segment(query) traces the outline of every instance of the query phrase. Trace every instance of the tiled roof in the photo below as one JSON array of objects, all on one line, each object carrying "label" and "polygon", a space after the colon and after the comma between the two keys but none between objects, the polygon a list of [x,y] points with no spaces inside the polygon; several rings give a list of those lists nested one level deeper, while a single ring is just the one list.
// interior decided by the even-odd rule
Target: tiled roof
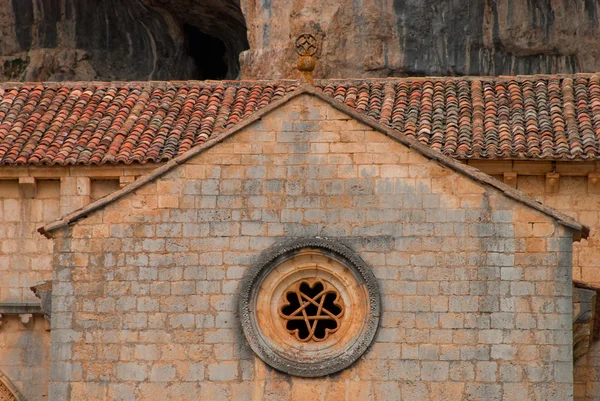
[{"label": "tiled roof", "polygon": [[21,84],[0,86],[0,164],[11,165],[28,164],[56,165],[149,162],[166,161],[205,141],[211,135],[228,128],[296,88],[296,83],[216,83],[206,84],[199,82],[139,82],[141,83]]},{"label": "tiled roof", "polygon": [[[297,81],[245,81],[239,82],[183,82],[8,84],[0,85],[0,165],[35,164],[50,165],[159,162],[169,160],[202,143],[210,136],[233,126],[241,120],[297,88]],[[393,129],[447,155],[462,159],[548,159],[591,160],[600,159],[600,75],[576,75],[572,76],[542,76],[502,78],[429,78],[337,81],[323,80],[316,83],[318,90]]]},{"label": "tiled roof", "polygon": [[447,155],[462,159],[579,159],[587,160],[600,158],[600,75],[576,76],[563,77],[525,77],[466,79],[428,78],[407,80],[353,83],[321,83],[325,93],[407,136]]}]

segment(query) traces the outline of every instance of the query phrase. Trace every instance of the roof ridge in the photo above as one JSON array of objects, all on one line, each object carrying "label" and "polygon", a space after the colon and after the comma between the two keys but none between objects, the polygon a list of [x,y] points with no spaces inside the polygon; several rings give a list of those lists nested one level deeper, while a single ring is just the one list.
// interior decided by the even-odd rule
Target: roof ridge
[{"label": "roof ridge", "polygon": [[111,194],[43,226],[38,229],[41,234],[50,237],[50,232],[59,228],[64,227],[80,219],[114,201],[134,191],[145,184],[154,180],[200,153],[216,145],[282,105],[303,94],[309,94],[317,97],[340,111],[420,153],[427,158],[440,162],[453,170],[470,178],[482,184],[490,186],[502,192],[505,196],[530,207],[557,220],[561,224],[579,232],[580,236],[575,239],[588,238],[590,229],[569,216],[555,209],[542,204],[538,201],[522,192],[507,185],[473,167],[464,164],[422,144],[417,140],[400,135],[391,128],[368,116],[363,114],[325,94],[321,91],[309,84],[301,84],[297,89],[261,109],[248,118],[205,142],[174,158],[162,166],[127,185],[121,189]]}]

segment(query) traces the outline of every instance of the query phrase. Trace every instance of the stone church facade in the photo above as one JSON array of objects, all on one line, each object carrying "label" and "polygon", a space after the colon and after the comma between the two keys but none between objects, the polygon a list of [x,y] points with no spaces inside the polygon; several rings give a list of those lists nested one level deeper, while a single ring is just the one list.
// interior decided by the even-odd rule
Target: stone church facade
[{"label": "stone church facade", "polygon": [[[13,158],[23,157],[22,165],[4,168],[18,180],[3,182],[4,233],[2,255],[11,283],[2,286],[3,300],[13,301],[14,313],[4,314],[4,349],[0,369],[9,372],[13,397],[18,398],[35,379],[20,375],[36,365],[49,382],[48,399],[264,399],[283,400],[322,396],[333,399],[411,399],[560,400],[583,399],[595,389],[586,383],[589,366],[573,380],[573,309],[589,304],[585,339],[589,343],[594,304],[573,296],[573,278],[582,280],[581,255],[594,254],[590,231],[567,213],[595,227],[594,207],[582,203],[569,210],[567,198],[583,191],[594,197],[595,162],[554,162],[547,173],[545,161],[499,163],[477,160],[461,163],[441,154],[460,153],[465,131],[472,129],[471,146],[477,145],[478,128],[491,122],[480,114],[491,102],[479,104],[477,94],[485,86],[476,81],[457,81],[455,100],[447,81],[423,87],[417,115],[413,90],[402,104],[402,82],[371,83],[369,98],[348,95],[339,103],[340,85],[328,95],[328,81],[316,89],[287,83],[252,96],[254,90],[225,87],[219,95],[207,94],[202,111],[176,88],[161,100],[143,99],[163,120],[146,116],[146,131],[168,121],[181,139],[175,142],[166,130],[160,141],[163,158],[123,159],[145,143],[142,132],[130,143],[119,132],[134,132],[145,117],[143,105],[124,97],[114,114],[129,108],[116,129],[98,137],[96,151],[106,144],[100,166],[84,167],[78,158],[94,159],[94,152],[81,152],[62,166],[60,182],[43,179],[31,160],[70,153],[24,146]],[[27,288],[48,277],[52,266],[50,333]],[[301,315],[285,311],[296,293],[310,316],[303,319],[310,331],[288,324]],[[541,177],[548,203],[567,215],[542,204],[514,188],[536,191]],[[446,93],[443,144],[435,143],[439,129],[439,93]],[[42,345],[50,337],[49,349],[41,345],[34,362],[21,337]],[[502,143],[504,97],[499,96],[498,132]],[[52,131],[52,123],[39,121],[40,143],[44,143],[43,130]],[[477,164],[507,184],[464,164]],[[315,287],[334,298],[308,296]],[[471,105],[466,107],[463,82],[468,82]],[[44,384],[26,399],[42,399]],[[184,147],[186,133],[193,131],[198,136]],[[386,99],[391,86],[398,89],[391,104]],[[278,282],[272,271],[295,278]],[[534,175],[518,176],[525,168],[538,169]],[[266,284],[253,286],[252,271]],[[350,348],[352,361],[336,350]],[[40,287],[35,290],[43,300],[49,289]],[[310,311],[308,298],[323,306]],[[518,109],[509,121],[519,127]],[[178,103],[178,114],[171,115],[168,107]],[[270,305],[270,313],[251,307]],[[469,113],[469,128],[459,117]],[[187,127],[177,118],[188,113]],[[36,227],[53,241],[33,233]],[[308,240],[299,249],[288,244]],[[543,104],[536,108],[543,123]],[[593,293],[595,280],[585,280]],[[267,259],[280,246],[276,259]],[[393,124],[403,119],[402,131]],[[428,111],[427,96],[435,107]],[[111,157],[112,145],[121,145]],[[302,360],[302,352],[315,358]]]},{"label": "stone church facade", "polygon": [[[344,394],[345,399],[389,399],[403,393],[403,399],[509,399],[566,400],[572,395],[571,294],[571,252],[573,236],[581,235],[582,227],[565,217],[541,212],[488,184],[482,174],[479,182],[431,159],[339,111],[313,95],[300,95],[248,126],[209,147],[205,146],[146,179],[147,183],[123,188],[121,197],[59,222],[69,229],[45,228],[56,235],[54,300],[72,305],[65,312],[53,312],[52,346],[59,351],[51,360],[50,399],[168,399],[301,399],[316,391],[332,398]],[[344,244],[366,262],[377,279],[382,302],[379,332],[370,350],[351,367],[331,378],[297,379],[269,368],[249,348],[239,326],[236,302],[242,276],[256,261],[258,255],[283,239],[321,237]],[[352,315],[340,324],[356,324]],[[293,121],[289,130],[283,131],[284,124]],[[269,324],[284,324],[275,317]]]}]

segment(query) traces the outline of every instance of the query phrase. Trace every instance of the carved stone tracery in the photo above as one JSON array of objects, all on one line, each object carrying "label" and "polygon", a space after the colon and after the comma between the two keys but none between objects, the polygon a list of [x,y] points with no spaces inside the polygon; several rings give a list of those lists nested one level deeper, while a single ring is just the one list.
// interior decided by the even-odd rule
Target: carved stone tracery
[{"label": "carved stone tracery", "polygon": [[239,304],[239,314],[243,331],[252,350],[266,363],[279,370],[296,376],[315,377],[337,372],[349,366],[363,354],[373,341],[377,331],[380,313],[380,300],[377,282],[371,270],[359,256],[348,247],[325,238],[301,238],[279,244],[264,252],[253,267],[246,272],[240,291]]},{"label": "carved stone tracery", "polygon": [[330,334],[336,333],[340,326],[340,319],[344,313],[344,306],[339,292],[332,286],[319,280],[303,280],[293,284],[284,294],[284,302],[279,310],[279,314],[283,320],[287,329],[297,340],[302,342],[327,340]]}]

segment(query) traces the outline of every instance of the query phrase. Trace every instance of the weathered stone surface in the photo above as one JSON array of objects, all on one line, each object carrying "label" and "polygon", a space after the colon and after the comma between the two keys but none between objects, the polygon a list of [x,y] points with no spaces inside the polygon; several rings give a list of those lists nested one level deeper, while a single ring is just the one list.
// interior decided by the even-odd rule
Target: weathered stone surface
[{"label": "weathered stone surface", "polygon": [[[78,352],[70,360],[61,360],[62,349],[52,353],[50,401],[87,398],[108,400],[110,385],[126,385],[139,401],[160,393],[161,399],[179,399],[173,388],[193,384],[201,387],[201,399],[234,399],[240,392],[250,399],[294,400],[316,388],[325,399],[378,400],[389,391],[399,391],[403,400],[438,400],[440,391],[447,391],[455,399],[501,399],[506,394],[527,394],[526,400],[572,400],[572,313],[570,306],[572,232],[550,217],[506,197],[495,188],[474,182],[451,169],[439,176],[440,165],[341,113],[330,113],[330,105],[304,94],[149,183],[59,231],[55,231],[55,259],[68,268],[56,267],[52,301],[74,296],[74,306],[62,314],[53,313],[52,346],[70,346]],[[291,377],[270,369],[250,351],[235,315],[237,296],[233,296],[244,272],[256,262],[261,252],[281,240],[317,236],[343,242],[373,268],[382,297],[380,326],[372,346],[355,364],[325,380]],[[208,194],[186,194],[187,184],[195,182],[207,185]],[[210,179],[192,178],[197,172],[187,166],[203,166]],[[341,192],[332,194],[317,190],[337,181]],[[523,270],[523,277],[501,274],[505,266]],[[90,228],[120,236],[90,237]],[[546,245],[530,249],[524,245],[530,238]],[[206,225],[208,229],[183,229],[186,224]],[[295,121],[289,131],[282,131],[283,123]],[[202,204],[204,197],[215,197],[215,203]],[[163,206],[153,200],[170,196]],[[553,228],[540,230],[533,227],[539,223]],[[111,345],[118,349],[118,357],[108,351]],[[280,181],[280,185],[266,185],[269,179]],[[267,180],[254,178],[264,170]],[[440,202],[424,201],[435,194]],[[221,185],[235,179],[241,185]],[[378,185],[379,180],[392,180],[388,185]],[[197,386],[186,389],[193,395]],[[177,261],[191,261],[188,267]]]},{"label": "weathered stone surface", "polygon": [[318,37],[321,43],[315,76],[330,78],[438,75],[506,75],[548,73],[594,72],[599,70],[600,43],[596,40],[600,32],[600,2],[580,0],[568,2],[551,1],[535,2],[520,0],[482,1],[478,0],[430,2],[417,0],[355,1],[331,2],[287,0],[274,2],[242,2],[242,9],[249,27],[248,34],[251,49],[242,54],[242,77],[280,78],[294,76],[295,62],[292,40],[301,33],[308,32]]},{"label": "weathered stone surface", "polygon": [[31,287],[31,289],[34,293],[36,297],[40,298],[40,305],[43,313],[48,322],[51,322],[52,304],[52,281],[48,280],[37,284]]},{"label": "weathered stone surface", "polygon": [[[248,42],[246,30],[246,22],[240,8],[240,0],[225,0],[211,1],[189,0],[145,0],[148,4],[157,8],[162,15],[171,14],[178,24],[186,24],[194,27],[206,34],[214,37],[223,42],[225,49],[223,60],[228,68],[225,79],[236,79],[239,74],[239,54],[248,48]],[[207,52],[202,57],[210,58],[215,56]],[[182,79],[172,75],[170,79]]]},{"label": "weathered stone surface", "polygon": [[22,52],[16,53],[6,56],[0,56],[0,76],[3,80],[14,81],[62,81],[85,80],[93,80],[98,78],[97,72],[90,61],[90,53],[79,49],[64,49],[44,48],[42,49],[33,49],[27,52]]},{"label": "weathered stone surface", "polygon": [[[47,329],[47,323],[42,315],[35,314],[27,324],[23,324],[18,315],[3,315],[0,327],[0,400],[12,401],[12,398],[2,398],[6,396],[2,391],[3,382],[7,384],[13,394],[17,395],[14,401],[31,400],[43,400],[48,398],[48,388],[50,349],[50,333]],[[67,349],[63,348],[59,350],[55,347],[57,358],[70,358],[70,345]]]},{"label": "weathered stone surface", "polygon": [[[130,80],[203,78],[204,63],[223,63],[227,66],[226,78],[237,78],[239,71],[238,55],[241,61],[241,77],[252,79],[296,77],[296,56],[292,46],[294,38],[304,32],[314,33],[321,42],[315,77],[375,77],[415,75],[500,75],[588,72],[600,71],[600,45],[596,38],[600,35],[600,2],[587,0],[534,2],[523,0],[483,1],[479,0],[431,2],[415,0],[311,1],[297,0],[264,1],[232,0],[208,1],[188,0],[118,0],[108,3],[88,0],[41,2],[30,0],[0,0],[0,80]],[[194,41],[194,29],[219,40],[225,50],[217,56]]]},{"label": "weathered stone surface", "polygon": [[183,33],[170,14],[151,9],[141,1],[118,0],[110,2],[97,2],[84,0],[39,2],[31,0],[0,0],[0,80],[21,80],[30,81],[53,80],[139,80],[181,78],[191,78],[194,70],[194,62],[185,50]]}]

